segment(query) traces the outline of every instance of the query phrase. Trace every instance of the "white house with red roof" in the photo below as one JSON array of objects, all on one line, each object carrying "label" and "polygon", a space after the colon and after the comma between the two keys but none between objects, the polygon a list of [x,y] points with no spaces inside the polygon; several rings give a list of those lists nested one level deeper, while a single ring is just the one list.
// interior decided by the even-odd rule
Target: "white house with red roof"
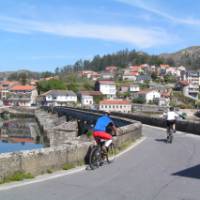
[{"label": "white house with red roof", "polygon": [[148,90],[143,90],[137,93],[137,96],[140,97],[144,98],[146,102],[147,103],[152,102],[156,100],[159,100],[161,96],[161,95],[158,91],[150,89],[146,89]]},{"label": "white house with red roof", "polygon": [[100,91],[102,94],[107,96],[107,98],[114,98],[116,97],[116,93],[117,91],[115,82],[110,80],[99,80],[97,81],[96,81],[95,85],[95,89],[96,91]]},{"label": "white house with red roof", "polygon": [[104,111],[119,112],[128,113],[132,111],[132,105],[130,101],[121,99],[105,99],[101,101],[100,100],[99,106],[99,110]]},{"label": "white house with red roof", "polygon": [[117,67],[115,66],[108,66],[105,68],[105,72],[106,71],[110,73],[115,73],[117,71]]},{"label": "white house with red roof", "polygon": [[113,80],[114,78],[114,74],[109,72],[102,72],[101,75],[101,79],[106,80]]},{"label": "white house with red roof", "polygon": [[100,74],[94,71],[88,70],[84,70],[80,72],[80,76],[82,77],[85,77],[89,79],[96,80],[100,77]]},{"label": "white house with red roof", "polygon": [[81,91],[79,92],[78,93],[78,97],[80,100],[82,106],[91,107],[93,107],[94,103],[94,97],[101,96],[102,96],[102,93],[98,91]]},{"label": "white house with red roof", "polygon": [[36,103],[36,99],[38,95],[38,93],[36,87],[29,85],[16,85],[12,87],[11,87],[9,91],[9,96],[7,100],[8,100],[10,105],[27,106],[31,106],[31,104],[35,104]]},{"label": "white house with red roof", "polygon": [[54,106],[63,106],[72,105],[77,103],[77,96],[73,91],[69,90],[51,90],[47,92],[42,94],[41,96],[44,97],[45,104],[49,106],[53,105]]},{"label": "white house with red roof", "polygon": [[136,81],[136,79],[139,74],[138,72],[130,71],[125,71],[122,77],[123,80]]},{"label": "white house with red roof", "polygon": [[135,92],[139,92],[140,90],[140,88],[138,84],[131,84],[129,87],[129,91],[135,93]]}]

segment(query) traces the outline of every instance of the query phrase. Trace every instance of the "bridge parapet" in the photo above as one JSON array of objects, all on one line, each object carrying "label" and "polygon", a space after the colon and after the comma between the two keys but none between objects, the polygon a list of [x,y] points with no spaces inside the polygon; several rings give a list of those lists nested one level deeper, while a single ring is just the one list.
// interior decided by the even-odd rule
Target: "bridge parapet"
[{"label": "bridge parapet", "polygon": [[[93,140],[85,140],[80,137],[74,137],[75,132],[74,132],[77,127],[76,124],[77,123],[69,122],[73,124],[73,128],[70,129],[68,123],[66,123],[66,118],[84,120],[93,123],[101,113],[93,113],[88,111],[80,110],[69,108],[62,109],[58,107],[53,110],[53,114],[39,110],[35,110],[35,116],[38,120],[42,129],[46,131],[50,131],[49,133],[51,137],[55,137],[56,135],[62,139],[62,136],[70,133],[70,137],[65,142],[65,144],[58,144],[54,143],[51,147],[34,150],[11,153],[0,154],[0,180],[2,180],[6,177],[16,172],[20,171],[24,172],[28,172],[35,176],[40,174],[45,173],[49,170],[56,170],[61,169],[67,163],[73,164],[82,163],[86,161],[88,151],[90,147],[93,143]],[[118,148],[119,147],[128,142],[132,142],[136,140],[141,137],[141,131],[142,127],[141,123],[124,117],[113,116],[113,119],[122,130],[122,134],[116,137],[114,140]],[[67,125],[67,130],[65,129]]]}]

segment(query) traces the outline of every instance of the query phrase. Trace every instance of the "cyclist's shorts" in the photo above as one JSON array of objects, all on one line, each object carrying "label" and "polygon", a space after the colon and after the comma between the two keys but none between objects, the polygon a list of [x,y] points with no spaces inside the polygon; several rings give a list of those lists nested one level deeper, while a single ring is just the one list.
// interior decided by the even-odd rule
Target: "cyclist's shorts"
[{"label": "cyclist's shorts", "polygon": [[93,134],[94,138],[98,137],[102,139],[108,140],[112,139],[112,136],[109,134],[103,131],[94,131]]},{"label": "cyclist's shorts", "polygon": [[167,126],[170,126],[176,123],[176,120],[167,120]]}]

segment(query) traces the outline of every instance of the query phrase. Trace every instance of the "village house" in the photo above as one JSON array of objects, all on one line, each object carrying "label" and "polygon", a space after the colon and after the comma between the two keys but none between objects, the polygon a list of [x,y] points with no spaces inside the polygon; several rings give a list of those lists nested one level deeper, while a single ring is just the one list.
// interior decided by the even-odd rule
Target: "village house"
[{"label": "village house", "polygon": [[88,70],[83,70],[85,71],[81,71],[80,74],[81,77],[85,77],[89,79],[96,80],[100,77],[100,74],[94,71]]},{"label": "village house", "polygon": [[137,83],[141,83],[150,82],[152,80],[150,75],[144,74],[146,75],[140,75],[136,77],[136,81]]},{"label": "village house", "polygon": [[130,84],[129,88],[129,92],[134,93],[141,91],[140,90],[140,89],[139,85],[135,84]]},{"label": "village house", "polygon": [[119,93],[121,93],[121,94],[129,92],[130,93],[135,93],[140,91],[140,89],[139,85],[135,84],[132,84],[128,83],[126,84],[122,84],[119,89]]},{"label": "village house", "polygon": [[179,79],[180,81],[183,73],[184,75],[186,71],[186,68],[183,66],[178,66],[180,67],[177,67],[176,75]]},{"label": "village house", "polygon": [[96,80],[95,87],[95,91],[100,91],[102,94],[107,96],[107,98],[114,98],[116,97],[116,93],[117,91],[115,82],[110,80],[98,80],[97,82]]},{"label": "village house", "polygon": [[166,69],[166,74],[173,75],[177,76],[177,74],[181,74],[180,73],[177,68],[173,67],[170,67]]},{"label": "village house", "polygon": [[184,96],[191,98],[195,100],[198,100],[199,94],[199,85],[191,83],[189,83],[183,87],[183,92]]},{"label": "village house", "polygon": [[129,92],[129,85],[128,84],[124,84],[119,87],[119,92],[123,94],[124,93]]},{"label": "village house", "polygon": [[115,66],[107,66],[105,69],[106,72],[110,73],[115,74],[117,70],[117,67]]},{"label": "village house", "polygon": [[161,97],[159,98],[158,105],[161,106],[169,106],[170,102],[170,99],[172,91],[170,88],[169,90],[168,90],[161,92]]},{"label": "village house", "polygon": [[20,82],[12,81],[2,81],[0,84],[0,99],[2,100],[6,100],[7,98],[8,93],[9,95],[9,91],[12,86],[20,84],[18,83]]},{"label": "village house", "polygon": [[139,74],[140,73],[136,72],[125,71],[122,77],[123,80],[136,81],[136,79]]},{"label": "village house", "polygon": [[200,72],[192,71],[186,71],[185,75],[184,80],[186,80],[190,83],[194,85],[199,85],[200,87]]},{"label": "village house", "polygon": [[102,72],[100,76],[101,76],[101,79],[106,80],[110,80],[114,79],[114,74],[109,72]]},{"label": "village house", "polygon": [[62,106],[73,105],[77,103],[77,96],[73,91],[69,90],[70,91],[64,90],[51,90],[41,95],[45,98],[44,100],[46,105],[51,106],[49,105],[56,106]]},{"label": "village house", "polygon": [[161,96],[161,95],[158,91],[149,89],[145,90],[143,90],[137,93],[137,97],[140,97],[144,99],[146,103],[154,102],[158,102]]},{"label": "village house", "polygon": [[132,105],[128,100],[116,99],[110,100],[112,99],[107,99],[100,101],[99,106],[99,110],[104,111],[108,111],[113,112],[111,111],[117,112],[130,113],[132,110]]},{"label": "village house", "polygon": [[95,99],[93,98],[102,96],[102,93],[98,91],[81,91],[79,92],[78,93],[78,97],[81,103],[81,106],[86,107],[88,107],[93,108],[95,103]]},{"label": "village house", "polygon": [[142,64],[141,66],[136,66],[138,65],[134,66],[129,66],[128,68],[130,72],[137,72],[138,74],[143,71],[142,67],[143,68]]},{"label": "village house", "polygon": [[9,103],[9,105],[22,106],[30,106],[37,103],[36,102],[36,101],[38,94],[36,87],[29,85],[16,85],[12,87],[11,87],[9,91],[9,96],[8,94],[7,100]]}]

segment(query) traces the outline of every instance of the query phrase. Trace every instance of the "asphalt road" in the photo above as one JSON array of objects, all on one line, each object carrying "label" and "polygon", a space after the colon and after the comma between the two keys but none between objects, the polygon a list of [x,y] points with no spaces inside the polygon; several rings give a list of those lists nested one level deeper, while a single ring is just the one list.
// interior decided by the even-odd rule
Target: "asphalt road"
[{"label": "asphalt road", "polygon": [[88,170],[84,170],[65,176],[36,183],[26,185],[10,189],[0,190],[0,200],[62,200],[66,199],[71,200],[129,200],[200,200],[200,137],[177,133],[175,135],[173,144],[165,144],[165,130],[144,126],[143,129],[143,133],[146,138],[143,142],[136,146],[126,153],[116,159],[114,163],[102,167],[94,171]]}]

